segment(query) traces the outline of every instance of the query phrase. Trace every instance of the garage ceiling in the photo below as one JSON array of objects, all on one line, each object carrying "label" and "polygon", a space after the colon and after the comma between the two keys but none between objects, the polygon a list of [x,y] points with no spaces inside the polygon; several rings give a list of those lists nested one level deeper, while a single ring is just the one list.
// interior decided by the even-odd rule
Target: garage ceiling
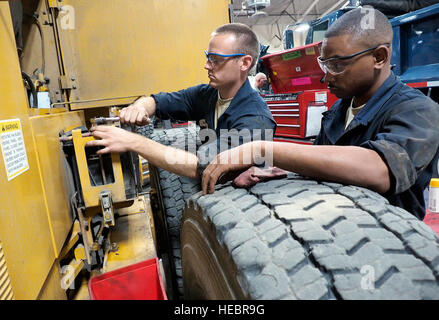
[{"label": "garage ceiling", "polygon": [[287,25],[294,24],[303,21],[307,21],[316,19],[326,14],[349,4],[348,0],[271,0],[268,7],[261,9],[256,9],[256,13],[254,7],[245,7],[247,0],[233,0],[233,14],[232,21],[243,23],[250,26],[258,36],[260,42],[270,46],[270,51],[276,51],[282,49],[282,33]]}]

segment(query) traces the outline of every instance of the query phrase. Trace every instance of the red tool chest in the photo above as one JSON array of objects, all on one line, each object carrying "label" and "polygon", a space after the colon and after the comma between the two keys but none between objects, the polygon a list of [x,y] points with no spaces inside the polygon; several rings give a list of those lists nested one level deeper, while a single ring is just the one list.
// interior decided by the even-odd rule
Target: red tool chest
[{"label": "red tool chest", "polygon": [[337,99],[334,95],[329,92],[327,84],[323,82],[324,73],[320,68],[317,62],[317,58],[320,54],[319,48],[320,42],[308,45],[267,55],[261,58],[269,71],[270,83],[274,94],[263,95],[264,99],[267,103],[277,124],[277,128],[274,141],[280,141],[310,143],[310,138],[315,137],[320,129],[321,114],[330,108]]}]

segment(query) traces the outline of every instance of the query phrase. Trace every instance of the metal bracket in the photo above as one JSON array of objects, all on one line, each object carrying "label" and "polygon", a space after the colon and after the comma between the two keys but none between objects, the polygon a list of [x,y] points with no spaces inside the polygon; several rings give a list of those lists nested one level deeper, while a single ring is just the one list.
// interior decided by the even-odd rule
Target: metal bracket
[{"label": "metal bracket", "polygon": [[91,265],[92,263],[92,258],[91,254],[92,248],[91,249],[92,237],[89,221],[85,218],[83,212],[81,208],[78,208],[77,211],[79,219],[80,228],[83,240],[84,246],[85,256],[88,264]]},{"label": "metal bracket", "polygon": [[75,83],[74,85],[75,78],[73,77],[68,77],[67,75],[63,75],[59,77],[60,84],[61,88],[65,90],[69,89],[73,89],[73,90],[77,88],[76,85]]},{"label": "metal bracket", "polygon": [[106,226],[114,226],[115,224],[114,214],[112,202],[111,193],[109,190],[105,190],[100,192],[100,199],[102,211],[104,222]]}]

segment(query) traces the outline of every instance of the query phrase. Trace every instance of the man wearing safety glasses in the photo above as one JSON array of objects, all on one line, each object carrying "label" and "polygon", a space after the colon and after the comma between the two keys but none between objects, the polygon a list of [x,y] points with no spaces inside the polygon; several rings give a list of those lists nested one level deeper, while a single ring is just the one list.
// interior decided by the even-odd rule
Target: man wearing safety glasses
[{"label": "man wearing safety glasses", "polygon": [[[392,73],[390,64],[393,34],[391,25],[386,17],[380,12],[371,8],[359,8],[346,13],[329,28],[322,43],[321,52],[318,62],[325,74],[325,79],[331,92],[340,98],[323,116],[321,130],[313,146],[286,143],[264,142],[252,142],[219,154],[204,171],[202,184],[204,193],[213,192],[215,183],[220,176],[229,171],[246,169],[253,164],[240,161],[232,163],[223,159],[242,159],[244,154],[252,154],[253,162],[258,160],[254,150],[263,155],[271,151],[274,166],[317,179],[361,186],[377,191],[387,198],[391,204],[401,207],[422,220],[425,214],[424,191],[433,176],[438,176],[437,168],[439,155],[439,106],[419,91],[406,86]],[[367,25],[365,13],[373,14],[373,25]]]},{"label": "man wearing safety glasses", "polygon": [[[120,119],[122,123],[145,125],[149,123],[151,117],[155,115],[162,119],[185,120],[194,120],[202,127],[210,129],[208,143],[197,151],[199,156],[176,149],[164,146],[142,136],[134,134],[116,127],[98,126],[92,129],[93,136],[100,139],[89,142],[86,146],[100,146],[105,147],[97,153],[121,152],[132,151],[137,153],[154,165],[176,174],[193,178],[200,178],[200,174],[211,158],[221,151],[232,146],[230,136],[238,137],[234,142],[238,144],[259,139],[272,139],[276,124],[267,105],[257,92],[253,90],[247,78],[250,69],[256,64],[259,53],[259,45],[256,35],[247,25],[234,23],[221,26],[213,33],[209,45],[208,50],[204,52],[206,59],[205,67],[210,83],[199,85],[173,93],[160,93],[138,99],[131,105],[121,110]],[[224,131],[229,134],[221,136]]]}]

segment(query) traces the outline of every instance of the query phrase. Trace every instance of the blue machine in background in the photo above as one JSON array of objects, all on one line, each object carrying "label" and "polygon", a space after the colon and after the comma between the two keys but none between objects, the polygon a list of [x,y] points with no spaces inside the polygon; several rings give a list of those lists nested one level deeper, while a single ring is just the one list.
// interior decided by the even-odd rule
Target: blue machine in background
[{"label": "blue machine in background", "polygon": [[405,82],[415,87],[439,87],[439,3],[401,16],[396,17],[390,20],[394,31],[393,46],[393,51],[391,63],[395,65],[394,72]]},{"label": "blue machine in background", "polygon": [[324,34],[331,24],[332,24],[338,19],[345,13],[355,8],[352,7],[348,7],[346,8],[337,10],[325,16],[320,19],[310,22],[310,28],[306,40],[306,45],[311,43],[316,42],[323,40]]},{"label": "blue machine in background", "polygon": [[[346,8],[337,10],[319,19],[294,25],[288,25],[285,30],[283,34],[284,40],[284,49],[291,49],[298,46],[305,45],[320,41],[323,39],[324,34],[331,24],[335,22],[337,19],[350,10],[355,9],[352,7],[348,7]],[[297,27],[299,26],[306,26],[306,38],[305,43],[298,44],[294,42],[294,31],[288,28],[293,27]]]},{"label": "blue machine in background", "polygon": [[[433,99],[439,102],[439,3],[389,19],[394,31],[393,44],[393,50],[391,62],[395,74],[399,76],[403,82],[412,87],[418,88]],[[345,13],[356,7],[352,6],[331,13],[317,20],[307,22],[309,28],[307,32],[305,44],[321,41],[327,28]],[[294,48],[294,39],[292,30],[286,30],[284,34],[284,49]],[[358,0],[351,0],[352,5],[358,4]]]}]

